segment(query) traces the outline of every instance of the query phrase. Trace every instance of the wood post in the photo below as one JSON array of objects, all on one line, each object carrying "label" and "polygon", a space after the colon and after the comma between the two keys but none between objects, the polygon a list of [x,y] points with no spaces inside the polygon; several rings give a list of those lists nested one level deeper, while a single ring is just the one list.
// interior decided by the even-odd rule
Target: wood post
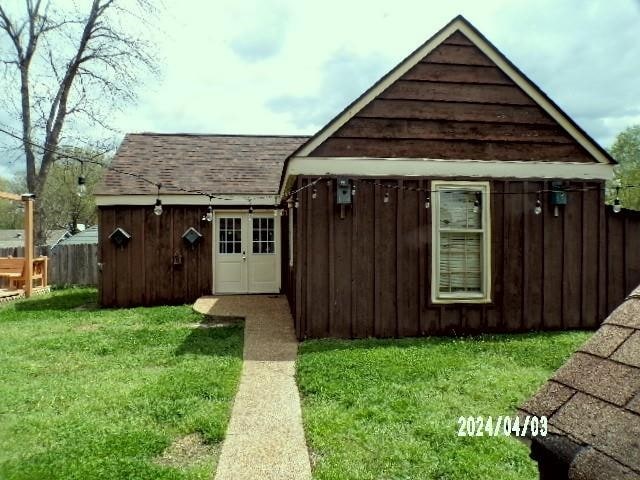
[{"label": "wood post", "polygon": [[25,243],[25,285],[24,289],[25,293],[25,297],[29,298],[31,296],[33,285],[33,260],[34,252],[33,229],[34,225],[33,220],[33,211],[34,201],[32,197],[23,196],[22,199],[24,203],[25,211],[24,223]]},{"label": "wood post", "polygon": [[46,287],[48,284],[48,256],[44,256],[44,262],[42,276],[42,287]]}]

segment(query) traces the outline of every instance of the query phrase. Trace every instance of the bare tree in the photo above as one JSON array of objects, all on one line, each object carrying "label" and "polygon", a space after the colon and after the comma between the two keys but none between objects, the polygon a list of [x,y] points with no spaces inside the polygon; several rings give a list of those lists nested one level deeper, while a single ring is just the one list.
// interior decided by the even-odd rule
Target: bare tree
[{"label": "bare tree", "polygon": [[[15,113],[21,124],[21,149],[24,153],[27,186],[37,197],[42,195],[48,175],[64,137],[89,126],[111,129],[108,115],[114,109],[135,99],[136,88],[142,70],[156,72],[150,42],[130,32],[140,32],[140,25],[148,25],[155,12],[152,0],[123,1],[119,0],[93,0],[83,3],[89,11],[55,9],[55,0],[25,0],[25,12],[11,12],[0,3],[0,31],[9,42],[0,39],[0,65],[4,65],[4,77],[7,82],[7,98],[14,101]],[[43,239],[45,235],[43,223],[38,221],[38,210],[43,208],[42,202],[36,202],[36,239]]]}]

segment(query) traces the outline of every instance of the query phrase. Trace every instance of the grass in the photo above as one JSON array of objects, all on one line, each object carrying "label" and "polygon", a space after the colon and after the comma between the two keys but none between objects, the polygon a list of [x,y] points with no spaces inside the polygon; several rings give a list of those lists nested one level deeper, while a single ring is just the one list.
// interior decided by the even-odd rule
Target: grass
[{"label": "grass", "polygon": [[529,459],[527,447],[516,439],[505,437],[457,437],[458,417],[463,416],[484,416],[513,415],[517,406],[534,392],[591,334],[584,332],[484,336],[454,339],[446,338],[347,341],[331,340],[309,341],[301,345],[297,375],[302,397],[303,419],[316,479],[328,480],[367,479],[537,479],[536,463]]},{"label": "grass", "polygon": [[197,462],[178,463],[162,461],[163,453],[184,439],[200,438],[207,446],[202,450],[211,453],[223,438],[240,374],[242,358],[242,327],[192,328],[203,319],[186,306],[105,310],[85,306],[95,301],[96,293],[94,289],[69,289],[0,307],[0,479],[211,479],[216,459],[214,454]]}]

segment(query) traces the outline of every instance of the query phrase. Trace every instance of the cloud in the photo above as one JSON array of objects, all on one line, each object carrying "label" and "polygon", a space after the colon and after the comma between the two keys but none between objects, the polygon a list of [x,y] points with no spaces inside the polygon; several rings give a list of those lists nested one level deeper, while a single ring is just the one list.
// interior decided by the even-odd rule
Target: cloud
[{"label": "cloud", "polygon": [[230,40],[229,45],[232,51],[239,57],[248,62],[256,62],[270,58],[278,54],[284,46],[289,22],[289,14],[287,9],[281,4],[270,5],[264,2],[240,3],[242,9],[235,14],[233,22],[237,29],[235,36]]},{"label": "cloud", "polygon": [[298,128],[321,127],[359,96],[384,74],[389,67],[389,60],[383,56],[371,54],[362,55],[342,50],[335,53],[322,67],[322,78],[318,91],[308,95],[282,95],[271,99],[266,102],[266,106],[274,112],[288,115]]}]

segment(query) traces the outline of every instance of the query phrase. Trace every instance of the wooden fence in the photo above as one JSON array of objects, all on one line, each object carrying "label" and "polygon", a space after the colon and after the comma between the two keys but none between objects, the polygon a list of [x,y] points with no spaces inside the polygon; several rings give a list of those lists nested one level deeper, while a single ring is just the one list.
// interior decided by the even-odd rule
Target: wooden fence
[{"label": "wooden fence", "polygon": [[[98,246],[94,244],[73,244],[71,245],[58,245],[54,247],[36,247],[36,256],[45,255],[49,257],[49,267],[48,276],[50,285],[58,286],[71,285],[98,285],[98,271],[97,256]],[[0,248],[0,257],[12,256],[17,257],[24,256],[24,247]]]},{"label": "wooden fence", "polygon": [[600,294],[606,294],[607,302],[607,313],[613,311],[640,283],[640,211],[635,211],[623,209],[620,213],[615,213],[607,206],[606,237],[607,253],[605,258],[607,275],[606,282],[606,290]]}]

